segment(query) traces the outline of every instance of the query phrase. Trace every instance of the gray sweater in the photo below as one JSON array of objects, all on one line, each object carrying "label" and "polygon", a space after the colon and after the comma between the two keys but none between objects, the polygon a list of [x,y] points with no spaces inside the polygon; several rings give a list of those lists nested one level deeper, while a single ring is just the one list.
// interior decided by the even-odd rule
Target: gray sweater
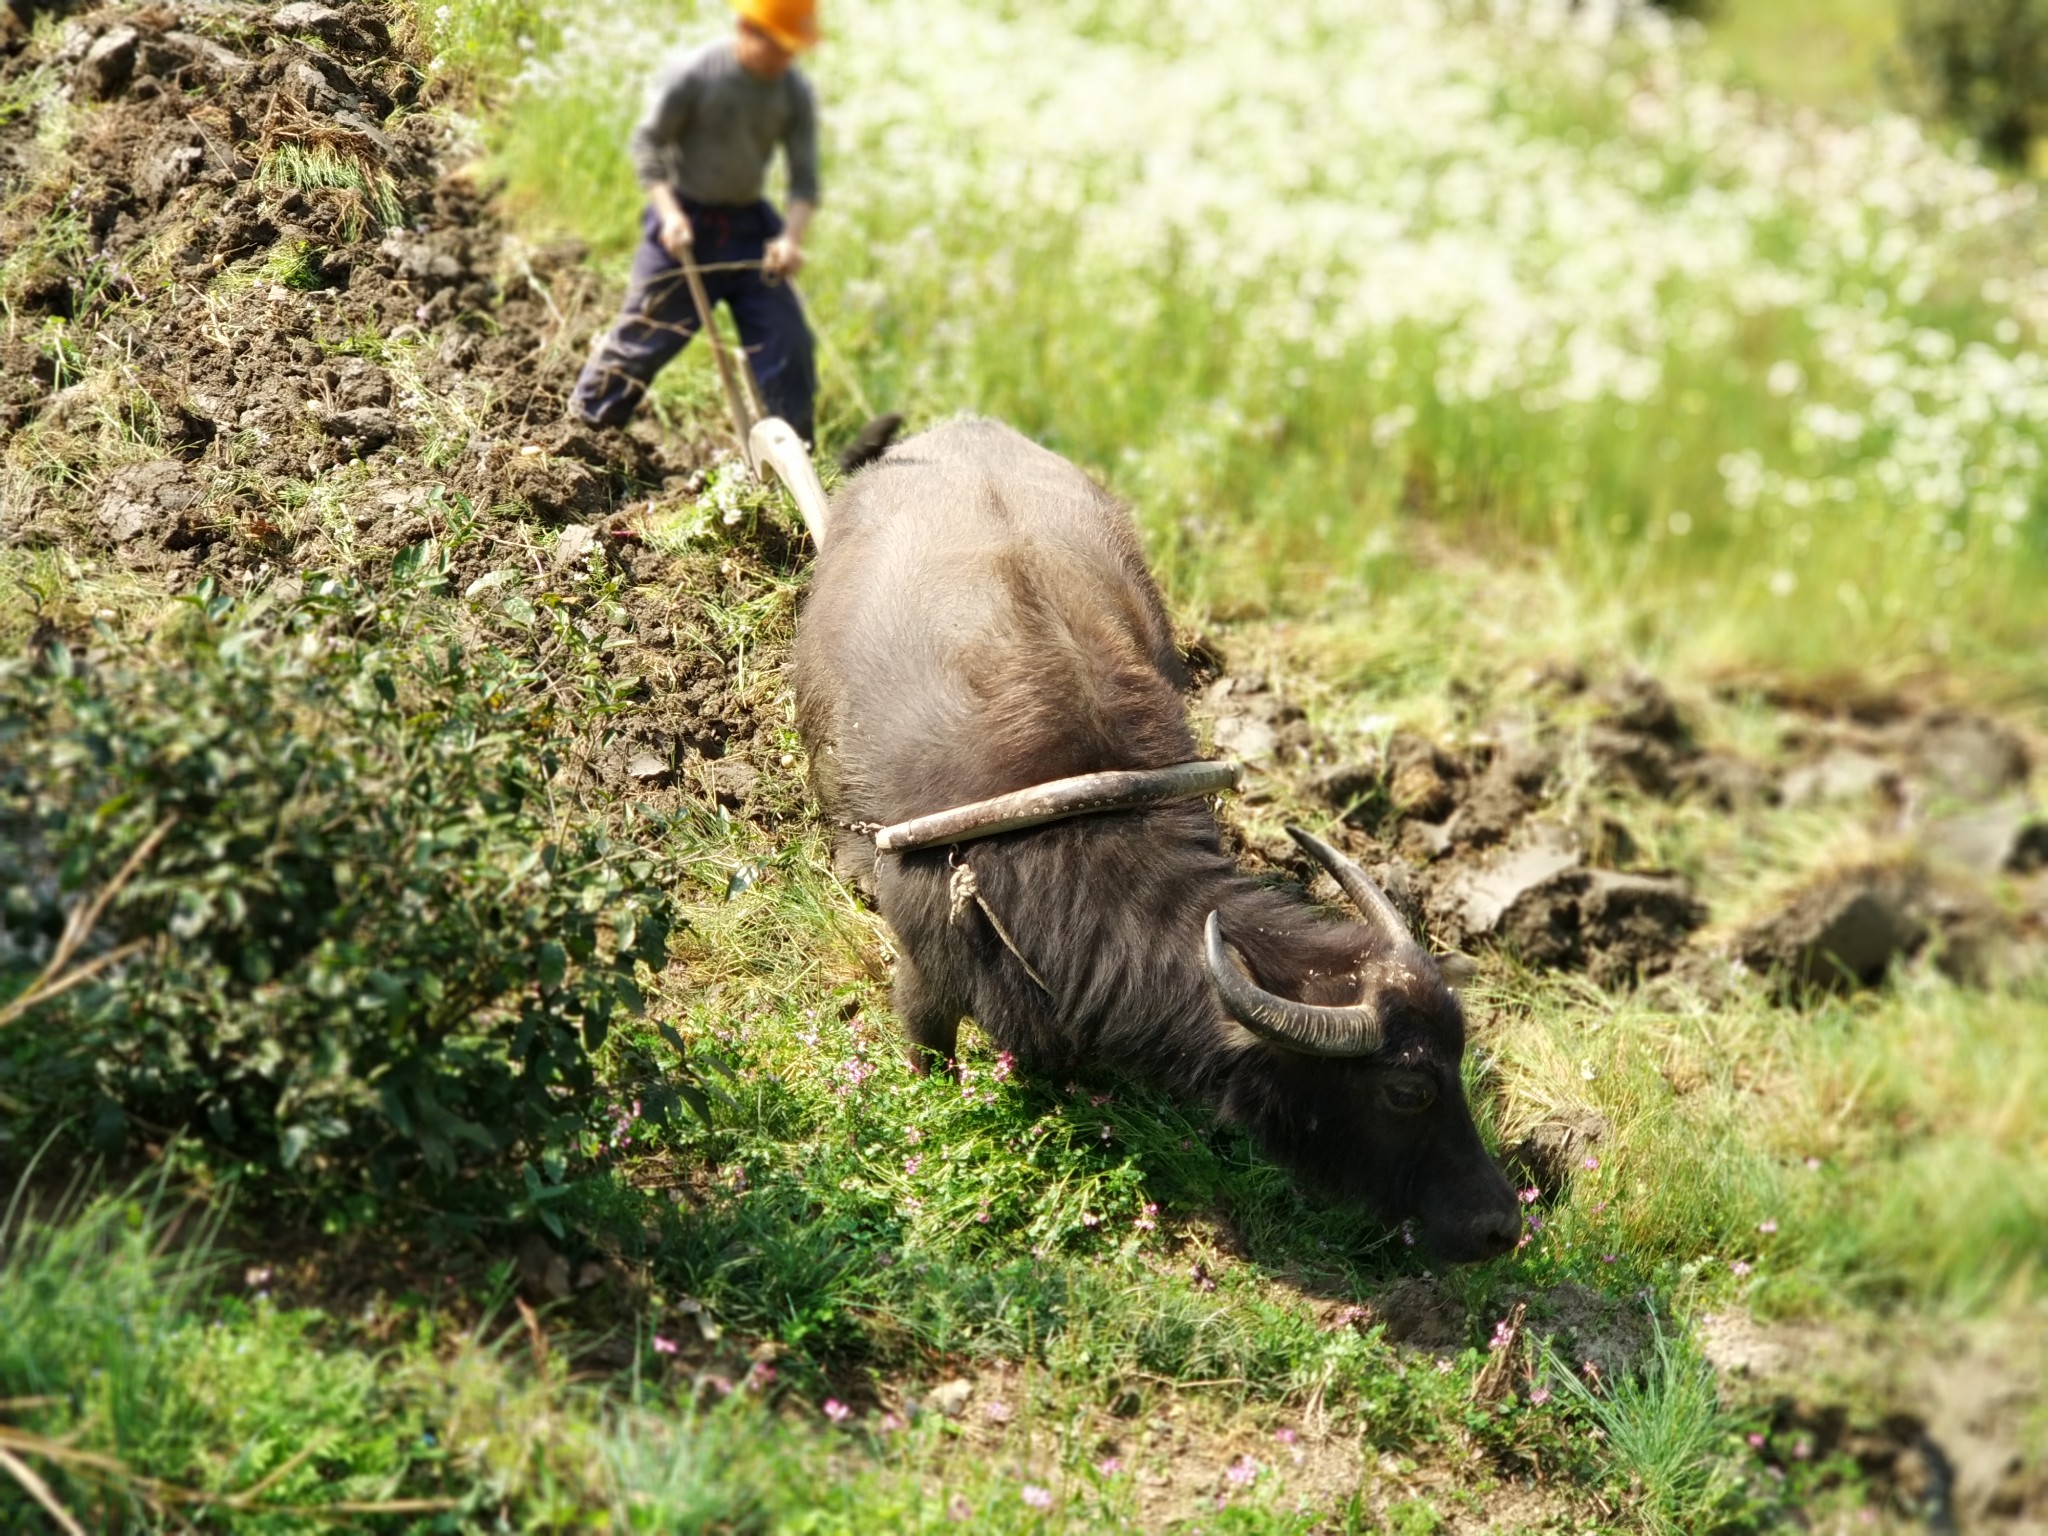
[{"label": "gray sweater", "polygon": [[790,199],[818,203],[817,108],[809,82],[793,67],[775,81],[759,79],[741,67],[729,37],[673,57],[656,73],[646,109],[630,140],[631,157],[642,185],[664,182],[692,201],[721,205],[748,205],[761,199],[769,162],[778,144],[784,148],[788,166]]}]

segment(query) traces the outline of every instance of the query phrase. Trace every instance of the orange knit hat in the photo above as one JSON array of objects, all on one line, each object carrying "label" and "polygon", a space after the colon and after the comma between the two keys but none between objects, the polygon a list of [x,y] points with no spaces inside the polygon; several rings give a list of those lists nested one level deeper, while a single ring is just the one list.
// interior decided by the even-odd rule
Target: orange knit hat
[{"label": "orange knit hat", "polygon": [[756,27],[789,52],[799,52],[814,45],[819,39],[815,0],[734,0],[734,8],[741,18]]}]

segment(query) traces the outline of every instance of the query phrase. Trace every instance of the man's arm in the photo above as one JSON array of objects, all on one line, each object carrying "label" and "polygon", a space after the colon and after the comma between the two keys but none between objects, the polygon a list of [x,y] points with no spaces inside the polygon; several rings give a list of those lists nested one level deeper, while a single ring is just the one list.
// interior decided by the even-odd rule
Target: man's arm
[{"label": "man's arm", "polygon": [[817,118],[814,99],[807,81],[798,75],[793,78],[795,104],[785,143],[789,174],[789,201],[784,232],[764,251],[764,268],[770,275],[794,277],[804,264],[803,241],[819,201]]},{"label": "man's arm", "polygon": [[634,168],[658,217],[657,240],[672,256],[681,261],[691,246],[691,226],[669,177],[672,156],[694,108],[694,74],[690,67],[694,60],[683,60],[664,68],[656,77],[645,109],[631,136],[629,149]]},{"label": "man's arm", "polygon": [[685,261],[693,242],[693,231],[689,220],[672,186],[665,181],[656,181],[647,186],[649,201],[657,216],[657,242],[676,260]]}]

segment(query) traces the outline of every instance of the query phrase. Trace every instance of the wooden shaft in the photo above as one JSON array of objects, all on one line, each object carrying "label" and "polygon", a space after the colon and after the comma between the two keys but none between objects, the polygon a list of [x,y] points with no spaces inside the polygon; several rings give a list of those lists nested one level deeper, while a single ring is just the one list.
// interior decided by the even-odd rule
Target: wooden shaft
[{"label": "wooden shaft", "polygon": [[750,468],[753,464],[751,438],[754,422],[751,410],[714,323],[712,309],[693,252],[682,256],[681,265],[696,308],[701,328],[714,357],[742,453],[748,456]]},{"label": "wooden shaft", "polygon": [[1239,764],[1228,762],[1196,761],[1156,770],[1110,771],[1057,780],[886,827],[875,833],[875,846],[879,852],[899,852],[948,844],[1102,812],[1134,808],[1236,788],[1243,771]]}]

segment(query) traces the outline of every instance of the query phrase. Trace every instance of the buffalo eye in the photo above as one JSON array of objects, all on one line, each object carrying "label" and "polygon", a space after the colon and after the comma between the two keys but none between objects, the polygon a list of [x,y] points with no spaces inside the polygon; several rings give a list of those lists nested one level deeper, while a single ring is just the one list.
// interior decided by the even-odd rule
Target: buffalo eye
[{"label": "buffalo eye", "polygon": [[1416,1078],[1383,1083],[1379,1089],[1381,1101],[1387,1109],[1397,1114],[1416,1114],[1428,1109],[1436,1099],[1436,1086],[1426,1078]]}]

